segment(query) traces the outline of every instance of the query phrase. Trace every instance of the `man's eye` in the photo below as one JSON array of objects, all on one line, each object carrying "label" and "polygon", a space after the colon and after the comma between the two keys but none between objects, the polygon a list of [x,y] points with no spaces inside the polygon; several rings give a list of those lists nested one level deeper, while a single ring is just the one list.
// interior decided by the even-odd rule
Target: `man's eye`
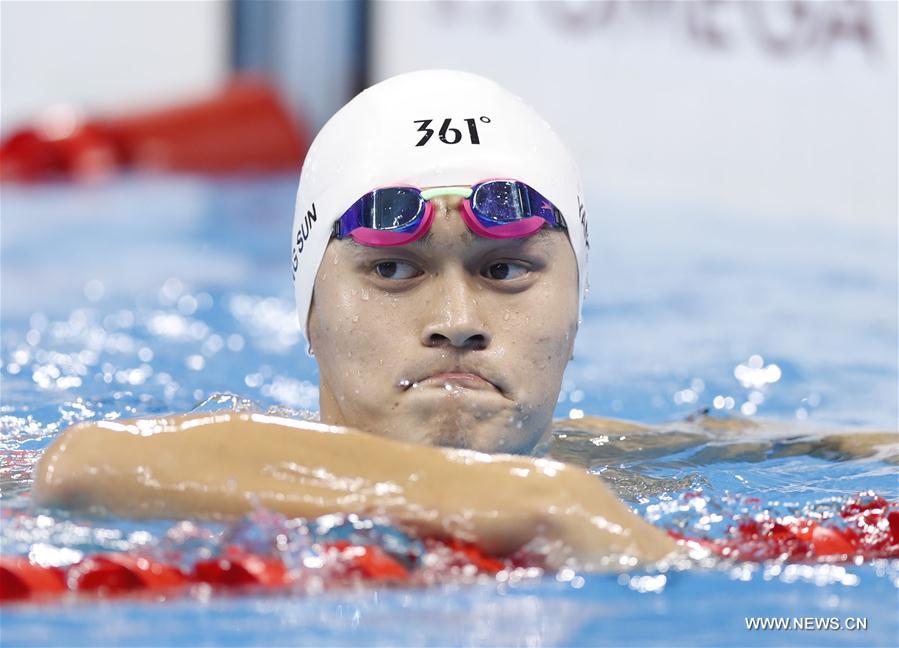
[{"label": "man's eye", "polygon": [[510,262],[495,262],[486,267],[482,274],[488,278],[499,281],[516,279],[526,274],[529,270],[527,267],[521,264]]},{"label": "man's eye", "polygon": [[413,278],[419,274],[419,270],[411,264],[403,261],[383,261],[378,263],[373,267],[379,277],[387,279],[400,280]]}]

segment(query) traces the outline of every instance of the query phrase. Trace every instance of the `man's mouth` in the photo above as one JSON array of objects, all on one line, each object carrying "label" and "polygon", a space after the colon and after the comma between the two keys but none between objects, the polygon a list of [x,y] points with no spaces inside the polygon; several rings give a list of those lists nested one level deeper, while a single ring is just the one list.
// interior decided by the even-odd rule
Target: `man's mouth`
[{"label": "man's mouth", "polygon": [[433,386],[438,387],[454,387],[479,390],[497,390],[495,385],[481,376],[475,373],[455,371],[449,372],[436,373],[418,384],[427,387]]},{"label": "man's mouth", "polygon": [[426,388],[463,389],[503,393],[501,387],[476,371],[467,370],[459,368],[437,371],[425,377],[415,381],[402,380],[399,385],[405,390]]}]

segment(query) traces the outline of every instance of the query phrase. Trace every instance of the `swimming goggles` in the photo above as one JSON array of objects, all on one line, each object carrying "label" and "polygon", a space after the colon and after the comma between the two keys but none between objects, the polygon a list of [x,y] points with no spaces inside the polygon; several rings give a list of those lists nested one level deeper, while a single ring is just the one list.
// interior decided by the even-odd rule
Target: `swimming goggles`
[{"label": "swimming goggles", "polygon": [[334,234],[339,240],[348,237],[365,246],[397,246],[409,244],[421,238],[430,228],[433,218],[432,198],[444,195],[463,196],[461,215],[470,230],[482,237],[497,239],[520,238],[530,236],[546,225],[556,228],[566,228],[562,214],[553,204],[533,188],[521,182],[507,179],[488,179],[470,187],[454,186],[421,189],[409,186],[399,186],[376,189],[366,194],[352,205],[334,225]]}]

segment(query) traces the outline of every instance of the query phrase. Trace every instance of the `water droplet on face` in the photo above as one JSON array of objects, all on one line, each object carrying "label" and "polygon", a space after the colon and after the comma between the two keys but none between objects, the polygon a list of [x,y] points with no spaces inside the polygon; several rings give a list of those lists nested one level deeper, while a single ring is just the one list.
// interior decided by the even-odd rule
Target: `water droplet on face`
[{"label": "water droplet on face", "polygon": [[406,379],[401,379],[398,383],[400,387],[404,388],[408,388],[412,383],[410,380]]},{"label": "water droplet on face", "polygon": [[503,314],[503,319],[504,321],[508,321],[510,319],[511,315],[510,311],[509,310],[505,310]]}]

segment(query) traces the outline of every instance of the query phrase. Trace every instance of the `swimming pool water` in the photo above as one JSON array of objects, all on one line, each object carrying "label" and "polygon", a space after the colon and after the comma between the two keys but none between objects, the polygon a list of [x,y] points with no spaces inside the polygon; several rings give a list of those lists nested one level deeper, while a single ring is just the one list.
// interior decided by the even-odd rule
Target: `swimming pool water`
[{"label": "swimming pool water", "polygon": [[[176,521],[134,522],[35,510],[26,493],[35,457],[61,429],[75,421],[189,410],[213,395],[226,392],[300,417],[317,403],[317,374],[295,328],[287,251],[295,178],[224,180],[126,177],[95,187],[4,188],[2,195],[2,305],[0,422],[3,554],[28,553],[46,562],[69,563],[82,552],[152,546],[167,535]],[[654,422],[676,421],[705,407],[713,414],[802,423],[811,439],[823,428],[848,425],[895,432],[897,428],[897,297],[895,228],[776,219],[671,207],[616,205],[588,195],[592,219],[591,292],[556,414],[561,417],[591,414]],[[508,583],[449,584],[421,590],[385,589],[307,595],[219,596],[168,600],[85,600],[4,607],[0,640],[4,645],[77,644],[431,645],[822,644],[896,645],[899,572],[897,560],[870,564],[801,566],[728,564],[657,574],[547,576]],[[895,466],[875,458],[831,460],[807,455],[773,457],[766,449],[779,428],[764,425],[741,438],[707,444],[706,452],[636,452],[595,467],[642,513],[669,527],[677,515],[702,516],[681,506],[684,491],[700,488],[707,505],[734,513],[733,497],[757,497],[773,511],[835,502],[868,488],[894,500],[898,495]],[[744,618],[758,616],[867,617],[866,632],[747,632]],[[660,480],[648,495],[628,481],[631,473]],[[736,441],[756,444],[753,452],[733,453]]]}]

